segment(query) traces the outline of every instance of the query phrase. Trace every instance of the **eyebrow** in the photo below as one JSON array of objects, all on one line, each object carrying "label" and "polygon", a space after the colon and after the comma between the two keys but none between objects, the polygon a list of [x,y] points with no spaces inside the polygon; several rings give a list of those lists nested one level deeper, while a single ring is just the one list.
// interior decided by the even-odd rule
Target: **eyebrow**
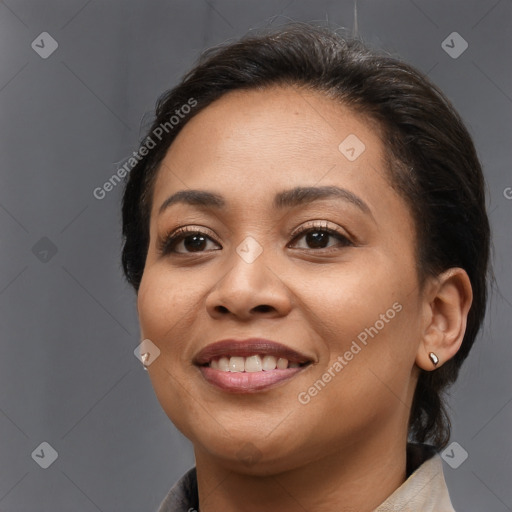
[{"label": "eyebrow", "polygon": [[[328,199],[338,199],[352,204],[365,213],[373,216],[369,207],[362,199],[350,191],[336,186],[323,186],[319,187],[297,187],[277,193],[274,198],[272,207],[276,210],[282,210],[287,208],[291,208],[303,205],[319,200]],[[192,189],[177,191],[165,200],[160,207],[158,213],[160,215],[173,204],[180,203],[203,208],[211,208],[220,210],[226,207],[226,201],[222,195],[204,190]]]}]

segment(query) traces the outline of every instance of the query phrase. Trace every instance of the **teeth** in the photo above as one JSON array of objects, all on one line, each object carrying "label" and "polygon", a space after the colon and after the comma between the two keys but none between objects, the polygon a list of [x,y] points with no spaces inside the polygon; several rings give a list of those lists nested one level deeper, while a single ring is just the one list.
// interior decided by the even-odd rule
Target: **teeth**
[{"label": "teeth", "polygon": [[262,356],[258,355],[253,355],[248,357],[233,356],[228,358],[224,356],[217,359],[212,359],[209,366],[214,369],[227,372],[250,372],[269,371],[277,369],[296,368],[300,367],[300,364],[296,362],[290,362],[285,358],[277,358],[271,355],[266,355]]},{"label": "teeth", "polygon": [[[218,361],[218,369],[222,371],[230,371],[229,365],[229,361],[231,361],[226,357],[221,357]],[[213,363],[214,360],[213,359],[211,363]]]},{"label": "teeth", "polygon": [[262,364],[262,369],[266,371],[273,370],[276,368],[277,361],[276,357],[275,357],[271,355],[266,355],[263,357]]},{"label": "teeth", "polygon": [[277,368],[280,369],[286,369],[288,366],[288,360],[283,358],[279,358],[277,362]]},{"label": "teeth", "polygon": [[259,355],[256,355],[248,357],[245,360],[245,371],[248,372],[254,372],[261,371],[262,369],[262,361]]},{"label": "teeth", "polygon": [[245,358],[243,357],[231,357],[229,361],[229,371],[234,372],[243,372],[245,368],[244,369],[245,363]]}]

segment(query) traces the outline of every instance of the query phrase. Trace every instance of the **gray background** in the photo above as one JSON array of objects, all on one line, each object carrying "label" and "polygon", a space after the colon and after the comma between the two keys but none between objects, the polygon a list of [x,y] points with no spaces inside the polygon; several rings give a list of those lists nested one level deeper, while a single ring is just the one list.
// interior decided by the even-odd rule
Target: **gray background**
[{"label": "gray background", "polygon": [[[133,291],[122,281],[120,266],[120,185],[100,201],[92,194],[127,160],[142,135],[141,120],[147,121],[158,95],[175,84],[205,47],[245,34],[249,29],[294,20],[328,20],[331,26],[353,27],[353,3],[345,1],[265,0],[242,2],[223,0],[194,1],[6,0],[0,3],[0,229],[1,233],[0,300],[1,329],[0,358],[0,511],[153,511],[183,472],[194,464],[192,446],[169,422],[156,400],[148,376],[132,352],[140,341]],[[512,201],[505,196],[512,183],[512,73],[511,58],[512,0],[359,1],[359,31],[368,43],[390,50],[427,73],[444,90],[460,112],[474,138],[489,183],[488,204],[494,235],[494,264],[499,290],[492,296],[483,330],[451,394],[453,437],[470,455],[456,470],[445,464],[445,472],[456,511],[512,511],[511,461],[512,387],[510,374],[512,277],[510,270]],[[32,49],[31,43],[45,30],[59,43],[56,51],[44,60]],[[470,44],[467,50],[455,60],[446,53],[441,44],[455,30]],[[49,469],[42,469],[30,454],[45,440],[59,453]]]}]

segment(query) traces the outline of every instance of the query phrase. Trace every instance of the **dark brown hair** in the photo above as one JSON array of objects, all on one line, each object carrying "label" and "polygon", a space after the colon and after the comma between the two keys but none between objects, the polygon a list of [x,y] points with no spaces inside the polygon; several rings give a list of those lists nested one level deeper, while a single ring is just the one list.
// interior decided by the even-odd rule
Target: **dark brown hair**
[{"label": "dark brown hair", "polygon": [[[123,235],[122,265],[127,280],[138,292],[149,244],[149,222],[153,184],[161,162],[177,134],[193,116],[229,91],[261,88],[278,85],[306,88],[323,93],[375,122],[384,140],[390,181],[409,205],[416,226],[418,275],[422,285],[428,275],[435,275],[451,267],[461,267],[468,273],[473,291],[473,302],[468,315],[466,332],[460,349],[453,358],[434,371],[421,371],[410,412],[409,438],[417,442],[430,442],[439,449],[447,445],[450,434],[450,425],[443,398],[444,389],[456,380],[461,365],[471,349],[484,317],[487,297],[487,278],[490,244],[490,230],[485,204],[485,185],[481,167],[472,139],[460,117],[444,94],[421,72],[381,50],[371,49],[359,39],[342,37],[333,30],[304,23],[293,23],[286,26],[246,36],[235,42],[208,49],[201,56],[196,66],[187,73],[179,84],[162,95],[157,101],[155,118],[141,146],[159,129],[160,138],[131,171],[125,188],[122,207]],[[196,105],[171,128],[168,120],[192,100]]]}]

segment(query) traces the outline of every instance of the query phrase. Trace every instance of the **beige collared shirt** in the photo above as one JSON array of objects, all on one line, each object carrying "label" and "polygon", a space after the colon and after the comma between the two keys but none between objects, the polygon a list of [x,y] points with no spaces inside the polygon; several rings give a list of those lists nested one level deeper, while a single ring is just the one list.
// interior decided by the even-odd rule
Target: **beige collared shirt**
[{"label": "beige collared shirt", "polygon": [[[374,512],[455,512],[451,502],[444,477],[442,460],[439,455],[425,445],[408,445],[408,463],[411,473],[403,484],[390,495]],[[194,467],[187,472],[171,489],[160,505],[157,512],[199,512],[196,471]]]},{"label": "beige collared shirt", "polygon": [[387,498],[385,502],[375,509],[374,512],[455,512],[450,499],[444,476],[442,460],[438,454],[436,454],[424,462],[408,477],[406,481]]}]

